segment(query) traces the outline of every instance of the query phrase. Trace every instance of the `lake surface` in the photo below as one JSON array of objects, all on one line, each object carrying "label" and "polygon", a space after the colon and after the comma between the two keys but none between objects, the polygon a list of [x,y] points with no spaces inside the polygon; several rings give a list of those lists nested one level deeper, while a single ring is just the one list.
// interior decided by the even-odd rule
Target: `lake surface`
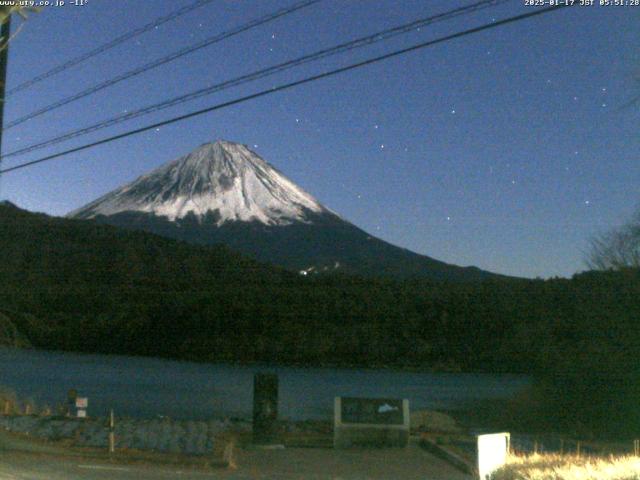
[{"label": "lake surface", "polygon": [[261,372],[279,374],[279,413],[281,418],[298,419],[332,419],[333,401],[334,396],[352,396],[408,398],[412,410],[424,408],[437,409],[459,408],[473,400],[509,398],[530,384],[528,377],[515,375],[455,374],[416,373],[387,370],[368,370],[333,368],[299,368],[267,365],[249,366],[195,363],[138,357],[76,354],[70,353],[0,348],[0,385],[13,389],[22,397],[32,397],[38,405],[47,404],[52,406],[65,401],[68,389],[75,388],[79,395],[89,397],[89,416],[104,416],[112,407],[117,415],[144,418],[150,418],[162,415],[178,419],[202,419],[225,416],[250,417],[252,408],[253,374]]}]

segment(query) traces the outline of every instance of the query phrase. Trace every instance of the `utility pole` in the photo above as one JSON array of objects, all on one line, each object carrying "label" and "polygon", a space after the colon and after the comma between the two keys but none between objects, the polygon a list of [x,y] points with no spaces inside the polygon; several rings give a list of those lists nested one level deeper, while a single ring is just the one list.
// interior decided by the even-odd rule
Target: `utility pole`
[{"label": "utility pole", "polygon": [[11,27],[11,15],[9,10],[0,30],[0,110],[0,170],[2,165],[2,161],[1,157],[2,153],[2,138],[4,122],[4,111],[6,84],[8,58],[9,42]]}]

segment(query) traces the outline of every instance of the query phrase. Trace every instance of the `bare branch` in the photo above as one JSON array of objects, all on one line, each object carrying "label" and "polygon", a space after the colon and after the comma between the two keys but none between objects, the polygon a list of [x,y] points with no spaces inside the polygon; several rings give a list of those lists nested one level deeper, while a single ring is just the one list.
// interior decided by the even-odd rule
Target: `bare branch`
[{"label": "bare branch", "polygon": [[640,208],[638,208],[629,222],[622,226],[609,232],[593,237],[590,242],[590,250],[586,259],[587,266],[592,269],[603,270],[630,268],[640,268]]}]

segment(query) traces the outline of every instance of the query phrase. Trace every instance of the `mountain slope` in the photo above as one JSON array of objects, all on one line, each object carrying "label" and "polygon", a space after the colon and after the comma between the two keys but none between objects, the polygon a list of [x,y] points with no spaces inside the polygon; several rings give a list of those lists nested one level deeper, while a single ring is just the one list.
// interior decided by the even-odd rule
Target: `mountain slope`
[{"label": "mountain slope", "polygon": [[473,267],[458,267],[397,247],[370,235],[337,215],[294,184],[277,170],[245,146],[224,141],[206,144],[193,152],[159,168],[69,214],[73,218],[89,219],[130,229],[139,229],[197,244],[211,244],[222,243],[262,261],[282,266],[305,274],[332,271],[370,276],[421,277],[440,280],[473,281],[486,279],[495,275]]}]

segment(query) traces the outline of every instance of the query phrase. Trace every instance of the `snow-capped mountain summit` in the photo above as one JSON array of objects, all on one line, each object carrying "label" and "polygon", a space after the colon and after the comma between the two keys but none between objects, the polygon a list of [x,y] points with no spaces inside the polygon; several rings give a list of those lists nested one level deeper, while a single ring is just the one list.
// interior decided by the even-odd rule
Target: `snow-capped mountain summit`
[{"label": "snow-capped mountain summit", "polygon": [[294,184],[266,161],[243,145],[226,141],[218,141],[203,145],[191,153],[166,164],[126,185],[111,192],[68,215],[80,218],[92,218],[100,215],[109,216],[123,212],[143,212],[166,218],[172,222],[193,213],[197,218],[213,214],[217,226],[232,221],[255,221],[268,225],[287,225],[293,222],[308,222],[308,212],[319,214],[329,211],[310,195]]},{"label": "snow-capped mountain summit", "polygon": [[481,280],[495,275],[472,267],[458,267],[397,247],[370,235],[323,206],[246,146],[225,141],[218,141],[200,147],[191,153],[167,164],[109,193],[68,215],[75,218],[88,219],[125,228],[143,230],[196,244],[223,244],[262,261],[286,267],[305,275],[334,271],[371,276],[416,277],[458,281]]}]

